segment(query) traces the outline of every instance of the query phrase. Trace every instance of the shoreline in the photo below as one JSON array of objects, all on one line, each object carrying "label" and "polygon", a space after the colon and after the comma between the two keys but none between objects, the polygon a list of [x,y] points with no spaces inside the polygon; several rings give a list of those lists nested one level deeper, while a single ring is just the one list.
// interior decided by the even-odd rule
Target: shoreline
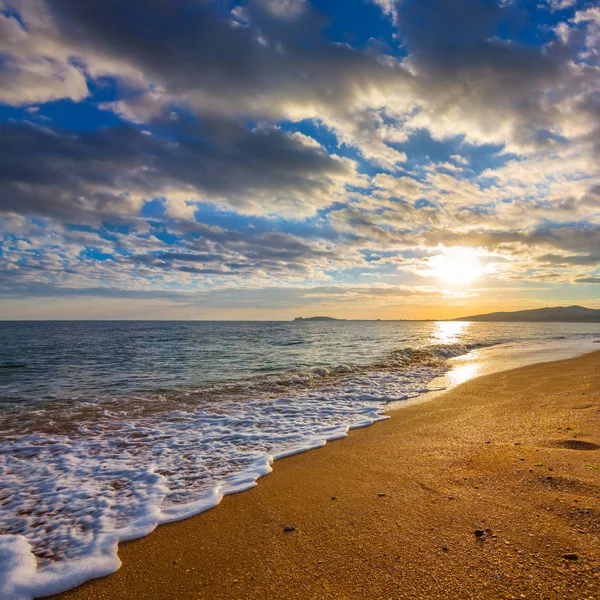
[{"label": "shoreline", "polygon": [[[575,580],[591,580],[588,597],[597,598],[600,590],[600,493],[600,471],[585,465],[599,466],[598,426],[600,415],[600,351],[557,363],[543,363],[475,378],[429,400],[391,411],[392,418],[368,428],[353,430],[343,443],[331,442],[322,448],[278,460],[275,471],[251,490],[225,497],[217,507],[187,520],[161,526],[145,538],[119,545],[123,566],[113,574],[52,598],[247,598],[446,597],[493,597],[515,591],[539,597],[541,584],[548,598],[566,598]],[[565,497],[573,507],[589,509],[572,540],[567,520],[554,518]],[[558,425],[564,421],[561,434],[591,444],[590,450],[555,447]],[[586,396],[587,408],[569,406],[565,395]],[[515,569],[532,575],[516,584]],[[577,551],[581,554],[578,561],[567,561],[562,556]],[[489,579],[490,565],[495,564],[501,578]],[[521,521],[529,514],[518,536],[513,523]],[[526,401],[525,392],[539,397],[537,402]],[[485,588],[467,585],[481,579]],[[484,532],[480,540],[472,533],[479,528]],[[538,534],[536,524],[543,523],[543,535]]]}]

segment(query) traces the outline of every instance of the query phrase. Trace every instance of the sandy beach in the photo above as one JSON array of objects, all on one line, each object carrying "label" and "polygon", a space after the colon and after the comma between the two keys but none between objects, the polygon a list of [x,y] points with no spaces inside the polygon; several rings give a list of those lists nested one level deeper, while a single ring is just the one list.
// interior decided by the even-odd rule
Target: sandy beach
[{"label": "sandy beach", "polygon": [[348,438],[277,462],[272,473],[250,491],[226,497],[218,507],[191,519],[160,527],[148,537],[119,546],[123,567],[110,577],[90,582],[55,599],[206,599],[229,598],[267,599],[386,598],[426,599],[461,598],[600,599],[600,351],[579,358],[531,366],[474,379],[428,401],[396,410],[388,421],[351,432]]}]

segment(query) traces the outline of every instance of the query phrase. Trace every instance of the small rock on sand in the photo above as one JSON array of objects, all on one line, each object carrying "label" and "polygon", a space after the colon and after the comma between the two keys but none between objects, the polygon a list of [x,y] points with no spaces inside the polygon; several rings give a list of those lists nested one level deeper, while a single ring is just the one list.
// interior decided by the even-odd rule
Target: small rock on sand
[{"label": "small rock on sand", "polygon": [[566,553],[562,555],[564,559],[569,560],[575,561],[579,558],[577,554],[575,553]]}]

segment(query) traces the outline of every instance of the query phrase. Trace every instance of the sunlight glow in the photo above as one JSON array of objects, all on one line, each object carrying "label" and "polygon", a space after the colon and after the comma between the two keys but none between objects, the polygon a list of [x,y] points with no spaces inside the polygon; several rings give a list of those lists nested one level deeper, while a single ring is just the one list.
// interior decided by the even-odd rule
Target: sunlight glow
[{"label": "sunlight glow", "polygon": [[489,265],[483,265],[476,249],[465,247],[444,248],[444,253],[434,256],[429,259],[429,270],[427,274],[434,276],[447,283],[457,285],[463,285],[471,282],[485,274],[494,271],[493,266]]},{"label": "sunlight glow", "polygon": [[435,324],[435,329],[433,333],[433,343],[438,344],[450,344],[459,342],[463,340],[464,335],[471,326],[471,322],[451,321],[440,321]]},{"label": "sunlight glow", "polygon": [[454,368],[448,373],[448,377],[452,385],[457,385],[464,382],[477,376],[480,370],[480,365],[474,362],[472,363],[468,363],[458,367]]}]

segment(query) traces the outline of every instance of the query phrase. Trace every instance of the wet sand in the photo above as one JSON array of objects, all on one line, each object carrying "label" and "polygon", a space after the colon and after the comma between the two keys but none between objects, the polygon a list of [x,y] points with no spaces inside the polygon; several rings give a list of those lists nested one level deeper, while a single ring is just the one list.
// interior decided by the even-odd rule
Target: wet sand
[{"label": "wet sand", "polygon": [[430,400],[394,411],[390,420],[358,431],[323,448],[277,461],[273,472],[250,491],[226,497],[218,507],[186,521],[162,526],[148,537],[119,546],[123,567],[112,575],[56,597],[66,599],[274,599],[383,598],[406,599],[520,598],[537,599],[600,599],[600,351],[580,358],[531,366],[474,379]]}]

